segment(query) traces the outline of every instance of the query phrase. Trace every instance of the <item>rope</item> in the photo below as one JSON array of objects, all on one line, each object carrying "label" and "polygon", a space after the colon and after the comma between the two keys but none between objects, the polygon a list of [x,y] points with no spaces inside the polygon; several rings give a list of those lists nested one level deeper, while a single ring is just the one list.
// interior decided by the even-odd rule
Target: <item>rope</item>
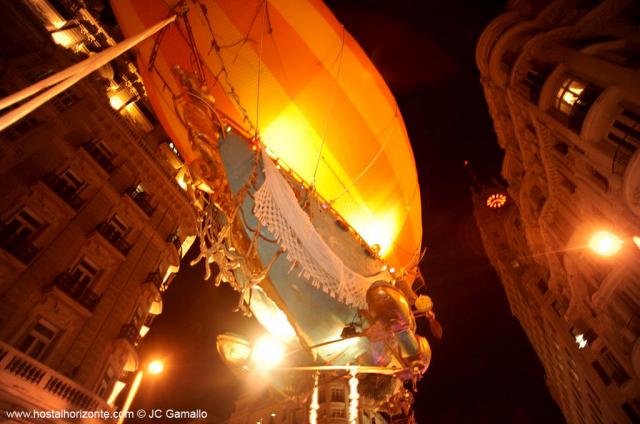
[{"label": "rope", "polygon": [[264,38],[264,32],[267,21],[268,15],[268,11],[267,7],[268,5],[267,0],[264,0],[264,5],[265,11],[264,13],[259,46],[258,68],[257,77],[257,81],[256,104],[256,127],[259,128],[259,122],[260,100],[261,73],[262,65],[263,44]]},{"label": "rope", "polygon": [[378,151],[356,178],[354,178],[349,186],[345,187],[345,190],[329,202],[333,203],[336,201],[342,196],[348,192],[359,180],[372,166],[373,164],[378,158],[382,153],[387,144],[391,138],[391,134],[393,133],[394,127],[392,126],[393,122],[397,117],[398,108],[397,105],[394,114],[394,116],[391,121],[387,126],[387,127],[391,126],[391,128],[385,139],[385,140]]},{"label": "rope", "polygon": [[330,119],[333,111],[335,100],[335,96],[339,85],[338,81],[339,79],[344,52],[345,38],[345,28],[343,24],[342,29],[342,33],[341,44],[338,59],[338,68],[336,74],[335,82],[330,101],[329,108],[325,124],[323,131],[322,142],[319,150],[318,157],[314,171],[312,183],[311,185],[315,186],[316,179],[319,166],[322,156],[322,151],[324,146],[326,142],[326,137],[328,130]]}]

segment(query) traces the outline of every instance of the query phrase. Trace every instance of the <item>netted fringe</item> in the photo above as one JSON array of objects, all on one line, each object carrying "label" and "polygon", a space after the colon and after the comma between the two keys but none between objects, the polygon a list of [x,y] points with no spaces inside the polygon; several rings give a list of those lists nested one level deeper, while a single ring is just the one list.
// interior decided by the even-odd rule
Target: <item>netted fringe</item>
[{"label": "netted fringe", "polygon": [[296,267],[300,268],[298,275],[309,281],[315,287],[321,289],[340,302],[362,309],[366,308],[366,292],[373,281],[349,269],[326,243],[314,227],[309,217],[300,206],[292,189],[267,155],[263,151],[263,161],[265,173],[265,182],[255,194],[254,214],[260,222],[277,240],[286,253],[287,258],[291,264],[291,273]]}]

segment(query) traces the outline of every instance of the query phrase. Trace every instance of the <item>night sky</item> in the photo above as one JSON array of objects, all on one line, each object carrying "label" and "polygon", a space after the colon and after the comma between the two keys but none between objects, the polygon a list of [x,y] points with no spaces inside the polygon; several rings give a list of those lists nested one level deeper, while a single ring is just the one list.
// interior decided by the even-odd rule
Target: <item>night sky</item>
[{"label": "night sky", "polygon": [[[473,216],[469,189],[463,161],[469,160],[480,178],[486,180],[499,174],[501,158],[480,84],[474,58],[477,39],[487,24],[503,10],[504,2],[449,0],[441,2],[374,0],[333,0],[327,2],[338,18],[369,54],[396,96],[411,139],[417,163],[423,202],[423,244],[429,250],[421,266],[440,321],[444,328],[443,341],[431,341],[433,356],[431,366],[420,383],[415,406],[417,421],[423,423],[558,423],[565,422],[545,387],[543,369],[519,324],[512,316],[500,282],[485,256]],[[255,323],[232,311],[239,296],[227,287],[215,288],[212,283],[202,281],[202,266],[190,267],[186,260],[165,297],[165,310],[155,321],[141,348],[141,355],[162,355],[169,365],[162,377],[145,379],[133,408],[203,409],[223,420],[233,411],[233,403],[243,385],[222,364],[215,349],[215,335],[228,331],[249,334],[259,331]]]}]

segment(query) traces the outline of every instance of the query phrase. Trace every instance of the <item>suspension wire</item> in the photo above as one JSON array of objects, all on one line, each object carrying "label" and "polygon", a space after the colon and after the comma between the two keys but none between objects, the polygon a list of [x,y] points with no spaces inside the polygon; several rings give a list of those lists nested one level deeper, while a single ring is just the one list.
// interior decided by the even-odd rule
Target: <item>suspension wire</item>
[{"label": "suspension wire", "polygon": [[188,12],[182,16],[185,26],[187,34],[189,44],[193,53],[198,75],[201,82],[205,83],[205,76],[204,71],[201,60],[193,34],[192,28],[189,19]]},{"label": "suspension wire", "polygon": [[219,72],[214,72],[205,61],[205,66],[211,74],[216,76],[216,81],[220,81],[219,77],[221,73],[224,77],[224,81],[228,88],[223,87],[223,90],[227,96],[229,96],[236,105],[243,117],[243,121],[249,126],[249,131],[256,135],[260,134],[257,128],[253,123],[245,107],[243,106],[238,94],[230,80],[228,71],[221,53],[222,48],[217,42],[208,15],[208,10],[200,3],[201,7],[199,9],[203,14],[214,48],[217,57],[221,68]]},{"label": "suspension wire", "polygon": [[[265,27],[267,23],[268,17],[268,0],[264,0],[264,10],[265,8],[263,19],[260,38],[259,48],[257,79],[256,104],[256,127],[259,128],[260,97],[261,77],[262,63],[263,47]],[[272,29],[269,23],[269,32],[271,33]]]},{"label": "suspension wire", "polygon": [[383,143],[377,152],[374,156],[368,163],[365,167],[351,182],[348,186],[344,188],[346,189],[333,199],[329,203],[334,203],[341,197],[348,192],[354,186],[355,186],[362,176],[372,167],[375,162],[383,152],[386,146],[391,139],[391,134],[393,133],[394,129],[393,123],[396,119],[398,115],[398,107],[396,103],[396,106],[393,117],[387,126],[391,128],[388,134],[387,134]]},{"label": "suspension wire", "polygon": [[313,187],[315,187],[316,178],[320,162],[322,157],[322,153],[326,140],[329,125],[335,102],[335,98],[339,84],[339,78],[341,69],[342,61],[344,55],[345,35],[346,31],[344,25],[342,25],[342,33],[340,49],[338,55],[338,66],[336,74],[334,87],[331,96],[325,125],[323,131],[322,142],[320,147],[311,185]]}]

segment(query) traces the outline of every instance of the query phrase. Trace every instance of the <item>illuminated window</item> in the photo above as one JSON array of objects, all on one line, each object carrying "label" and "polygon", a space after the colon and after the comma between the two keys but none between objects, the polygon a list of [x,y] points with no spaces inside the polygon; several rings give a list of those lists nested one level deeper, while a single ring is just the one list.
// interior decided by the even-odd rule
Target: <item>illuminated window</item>
[{"label": "illuminated window", "polygon": [[577,102],[587,85],[585,82],[577,79],[570,78],[565,80],[560,89],[558,90],[556,98],[556,109],[565,114],[566,116],[570,114],[576,102]]},{"label": "illuminated window", "polygon": [[54,325],[43,319],[39,319],[26,336],[19,348],[21,351],[37,360],[43,359],[47,355],[54,340],[59,331]]}]

